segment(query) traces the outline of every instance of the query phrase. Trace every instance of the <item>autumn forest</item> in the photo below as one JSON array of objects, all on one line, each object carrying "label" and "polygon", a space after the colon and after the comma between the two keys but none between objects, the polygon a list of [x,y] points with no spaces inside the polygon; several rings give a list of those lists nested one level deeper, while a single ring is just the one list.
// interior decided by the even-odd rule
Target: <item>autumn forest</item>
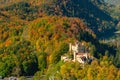
[{"label": "autumn forest", "polygon": [[[120,4],[119,0],[108,0],[0,0],[0,75],[2,79],[8,78],[14,76],[18,78],[18,80],[28,80],[28,75],[31,79],[30,80],[120,80]],[[89,53],[92,58],[90,62],[86,62],[83,64],[78,61],[73,61],[74,55],[70,53],[70,49],[69,45],[70,43],[75,45],[76,40],[80,43],[84,44],[85,48],[87,48]],[[68,56],[68,58],[72,60],[67,61],[61,60],[61,56]],[[117,1],[116,3],[113,1]]]}]

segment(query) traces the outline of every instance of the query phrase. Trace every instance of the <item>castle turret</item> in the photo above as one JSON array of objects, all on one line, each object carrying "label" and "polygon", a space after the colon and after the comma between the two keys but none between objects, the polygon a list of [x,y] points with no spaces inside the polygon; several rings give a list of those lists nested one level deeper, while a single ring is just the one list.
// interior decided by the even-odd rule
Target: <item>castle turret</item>
[{"label": "castle turret", "polygon": [[69,43],[69,51],[71,55],[72,53],[72,45],[73,44]]}]

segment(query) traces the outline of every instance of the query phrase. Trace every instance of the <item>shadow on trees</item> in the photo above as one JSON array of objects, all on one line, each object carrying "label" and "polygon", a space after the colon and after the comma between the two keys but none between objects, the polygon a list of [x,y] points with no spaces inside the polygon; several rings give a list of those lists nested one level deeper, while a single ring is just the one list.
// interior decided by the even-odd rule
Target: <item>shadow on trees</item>
[{"label": "shadow on trees", "polygon": [[[71,17],[78,17],[84,20],[85,20],[86,24],[96,33],[98,37],[103,37],[103,36],[105,37],[107,36],[102,34],[106,34],[107,29],[109,28],[109,30],[112,34],[113,33],[115,32],[115,28],[114,26],[108,25],[109,24],[113,24],[109,22],[117,23],[111,18],[113,17],[110,17],[110,15],[102,10],[101,10],[89,0],[75,0],[77,1],[71,0],[65,0],[67,1],[62,0],[56,1],[58,0],[53,0],[53,3],[51,4],[44,5],[44,9],[47,14],[52,15],[59,15]],[[108,37],[112,36],[113,34],[110,35],[106,37]],[[105,24],[102,23],[107,22],[107,24]],[[101,31],[98,30],[101,29]],[[106,27],[108,28],[105,28]]]}]

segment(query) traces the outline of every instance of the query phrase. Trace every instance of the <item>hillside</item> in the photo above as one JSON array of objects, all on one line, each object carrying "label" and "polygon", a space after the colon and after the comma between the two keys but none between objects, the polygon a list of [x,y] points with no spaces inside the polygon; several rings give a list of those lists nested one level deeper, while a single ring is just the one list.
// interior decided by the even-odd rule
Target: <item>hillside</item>
[{"label": "hillside", "polygon": [[[39,80],[37,79],[46,80],[50,79],[61,80],[77,80],[81,79],[88,80],[120,80],[120,61],[119,56],[120,50],[120,46],[117,41],[108,43],[103,40],[108,39],[113,37],[115,35],[115,31],[120,29],[119,24],[119,11],[119,7],[106,3],[100,0],[66,0],[1,0],[0,3],[0,74],[3,78],[13,76],[20,78],[20,80],[27,80],[26,76],[32,76],[32,80]],[[86,47],[88,52],[92,58],[90,62],[83,64],[73,60],[74,55],[69,50],[70,48],[69,43],[75,45],[75,42],[80,42],[83,47],[81,47],[84,51]],[[67,55],[71,60],[67,62],[61,61],[61,56],[65,56],[63,55]],[[118,33],[116,36],[119,38]],[[84,56],[82,60],[85,60]],[[114,13],[111,12],[114,11]],[[78,54],[78,52],[75,53]],[[99,39],[104,39],[102,40]]]},{"label": "hillside", "polygon": [[[12,25],[13,22],[11,21],[6,23],[10,25],[5,25],[3,21],[1,24],[3,23],[4,25],[1,25],[0,28],[1,28],[0,33],[0,64],[2,64],[2,66],[0,68],[0,75],[4,77],[4,76],[11,75],[32,75],[37,71],[35,70],[40,70],[45,66],[41,66],[40,61],[39,63],[40,56],[44,56],[46,54],[45,58],[46,56],[47,63],[45,67],[49,65],[52,61],[53,64],[55,60],[56,61],[58,62],[60,59],[60,55],[61,55],[67,52],[65,51],[58,53],[55,52],[59,52],[60,46],[66,44],[64,45],[62,49],[67,49],[65,46],[67,46],[66,43],[67,44],[72,40],[78,39],[80,38],[79,36],[83,34],[89,33],[89,35],[94,35],[91,30],[86,27],[81,20],[72,18],[70,19],[66,17],[43,17],[45,18],[38,19],[24,26],[23,24],[14,24]],[[56,53],[57,55],[55,56],[59,59],[54,60],[55,57],[54,56],[52,60],[47,60],[48,57],[49,59],[51,55],[52,56]],[[32,69],[33,71],[29,70]],[[29,66],[27,65],[28,63],[29,65]],[[4,69],[8,68],[7,69],[7,70]],[[16,60],[14,60],[15,58]],[[17,60],[17,62],[15,61]],[[6,66],[7,65],[9,66]],[[18,70],[20,71],[17,71]]]},{"label": "hillside", "polygon": [[[61,55],[62,55],[68,52],[68,46],[69,42],[73,42],[76,40],[82,41],[86,42],[89,45],[97,47],[95,51],[93,47],[92,49],[91,47],[92,55],[97,57],[100,55],[99,51],[100,52],[103,52],[107,50],[111,52],[112,48],[106,46],[99,43],[96,38],[94,33],[88,28],[87,28],[81,20],[77,18],[58,17],[56,16],[46,16],[46,17],[38,19],[35,20],[26,25],[22,24],[18,24],[10,26],[8,25],[4,26],[0,26],[2,28],[0,31],[0,32],[2,35],[0,37],[0,58],[1,56],[0,64],[2,64],[1,68],[0,66],[0,71],[1,71],[0,75],[5,76],[9,75],[26,76],[33,75],[36,71],[40,70],[41,71],[48,67],[52,64],[59,62],[60,60]],[[43,58],[46,61],[44,62],[43,63]],[[99,47],[104,47],[100,49],[99,48]],[[101,54],[102,55],[104,55],[105,54]],[[4,69],[8,68],[7,69],[7,70]],[[4,65],[9,65],[7,66]],[[16,61],[17,59],[17,63]],[[42,61],[42,65],[41,63]]]},{"label": "hillside", "polygon": [[[116,23],[114,19],[106,12],[100,9],[99,10],[98,6],[96,6],[101,3],[95,2],[94,2],[87,0],[75,0],[77,1],[72,0],[68,0],[66,1],[62,0],[58,1],[56,0],[46,1],[42,0],[38,1],[30,0],[25,0],[27,1],[18,2],[17,4],[17,2],[10,5],[6,6],[2,8],[1,7],[1,12],[5,14],[8,14],[10,16],[17,16],[21,19],[27,20],[30,21],[42,16],[47,15],[56,15],[61,16],[74,17],[78,17],[84,20],[87,26],[92,29],[97,36],[102,38],[109,37],[116,31],[115,28]],[[109,32],[110,31],[112,32],[110,33],[106,36],[105,34]],[[93,3],[98,3],[97,5],[96,5]],[[13,0],[12,2],[14,2]]]}]

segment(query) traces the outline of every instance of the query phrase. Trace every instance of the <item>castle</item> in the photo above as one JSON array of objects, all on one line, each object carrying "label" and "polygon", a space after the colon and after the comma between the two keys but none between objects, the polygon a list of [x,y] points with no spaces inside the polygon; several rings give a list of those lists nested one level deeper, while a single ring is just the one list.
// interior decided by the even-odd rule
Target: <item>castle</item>
[{"label": "castle", "polygon": [[[70,54],[74,55],[73,56],[73,60],[74,62],[77,61],[80,63],[86,63],[91,61],[91,57],[89,52],[89,48],[88,50],[84,44],[77,41],[73,44],[71,43],[69,43],[69,50]],[[71,60],[67,57],[69,56],[62,56],[61,59],[65,61]]]}]

